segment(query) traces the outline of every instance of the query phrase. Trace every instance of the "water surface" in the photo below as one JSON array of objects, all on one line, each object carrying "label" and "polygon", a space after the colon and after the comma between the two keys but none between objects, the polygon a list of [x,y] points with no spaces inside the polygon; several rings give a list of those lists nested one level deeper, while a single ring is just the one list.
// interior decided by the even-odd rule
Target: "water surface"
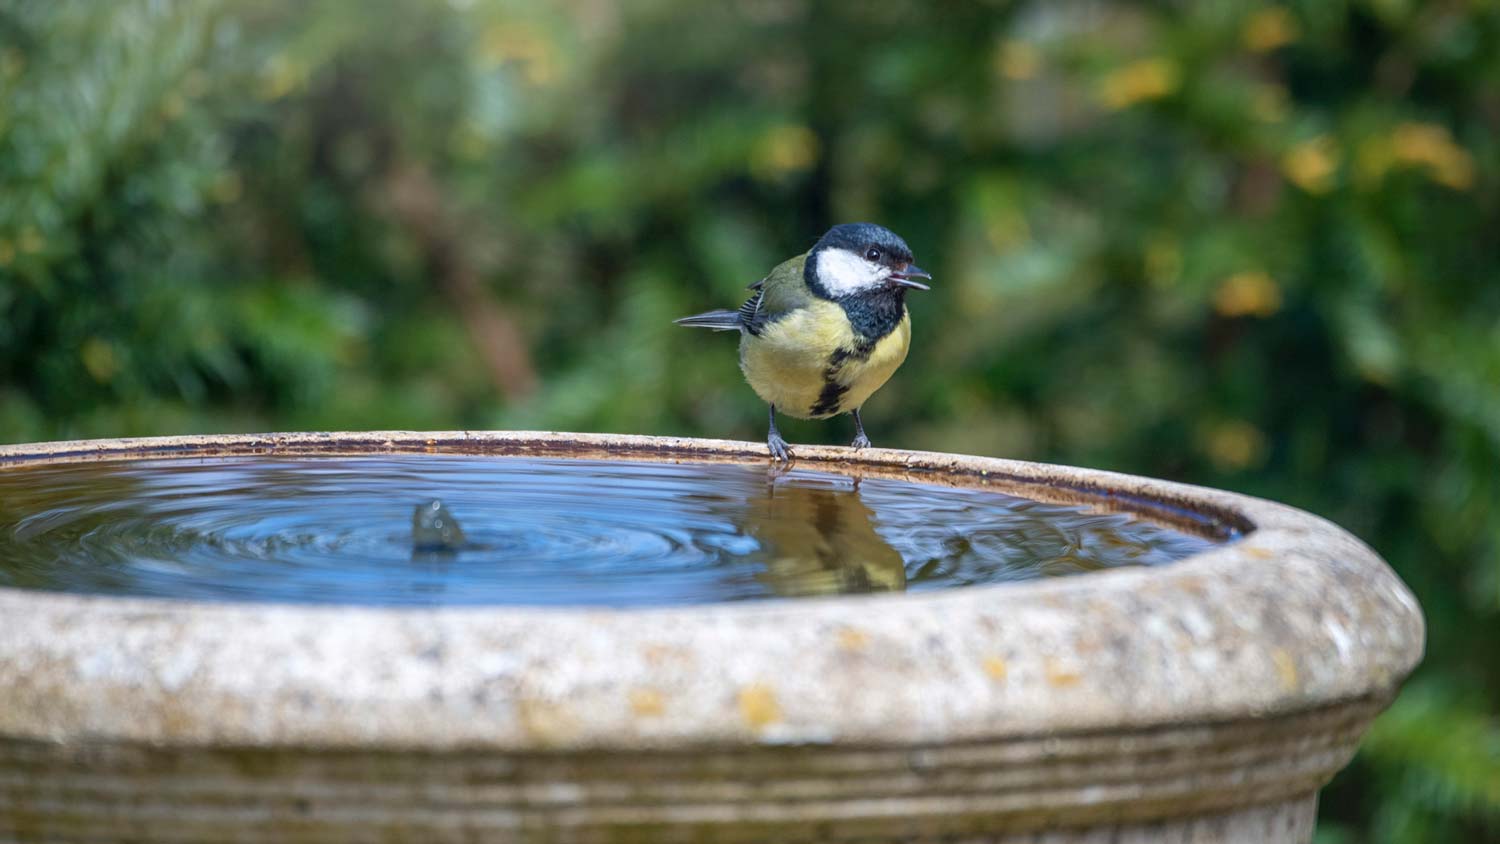
[{"label": "water surface", "polygon": [[[707,603],[789,596],[946,588],[1080,573],[1120,566],[1164,564],[1204,549],[1214,543],[1133,516],[1038,502],[993,492],[800,470],[775,475],[762,465],[689,464],[424,455],[420,456],[183,458],[0,468],[0,585],[61,591],[196,599],[408,605],[474,604],[627,606]],[[435,552],[413,542],[414,510],[433,501],[460,523],[463,546]]]}]

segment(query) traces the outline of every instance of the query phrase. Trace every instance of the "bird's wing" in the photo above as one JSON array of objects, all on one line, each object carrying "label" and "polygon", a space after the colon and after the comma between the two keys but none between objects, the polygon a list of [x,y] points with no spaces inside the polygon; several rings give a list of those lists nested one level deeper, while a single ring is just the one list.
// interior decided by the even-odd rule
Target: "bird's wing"
[{"label": "bird's wing", "polygon": [[809,303],[812,299],[801,276],[805,255],[801,255],[784,262],[775,268],[764,278],[748,287],[755,292],[739,309],[741,325],[752,334],[758,334],[765,325]]},{"label": "bird's wing", "polygon": [[755,294],[743,303],[738,310],[740,325],[751,333],[758,335],[765,322],[765,318],[761,310],[761,306],[764,298],[764,293],[759,284],[751,288],[756,290]]}]

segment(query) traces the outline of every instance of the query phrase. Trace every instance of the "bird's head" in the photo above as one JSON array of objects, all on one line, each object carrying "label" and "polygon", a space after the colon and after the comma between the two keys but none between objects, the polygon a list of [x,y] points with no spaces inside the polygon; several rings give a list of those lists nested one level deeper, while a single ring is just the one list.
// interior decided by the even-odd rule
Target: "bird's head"
[{"label": "bird's head", "polygon": [[916,279],[931,279],[930,275],[914,264],[912,252],[903,239],[884,227],[869,223],[849,223],[833,227],[818,241],[809,254],[804,270],[807,285],[816,293],[830,299],[879,290],[931,289]]}]

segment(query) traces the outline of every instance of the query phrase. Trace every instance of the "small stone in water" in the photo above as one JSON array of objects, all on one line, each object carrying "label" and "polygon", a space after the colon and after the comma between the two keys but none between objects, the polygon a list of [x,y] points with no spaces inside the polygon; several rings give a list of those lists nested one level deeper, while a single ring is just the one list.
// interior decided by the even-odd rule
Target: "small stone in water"
[{"label": "small stone in water", "polygon": [[413,550],[426,552],[437,551],[457,552],[467,544],[464,532],[450,510],[438,499],[415,507],[412,522]]}]

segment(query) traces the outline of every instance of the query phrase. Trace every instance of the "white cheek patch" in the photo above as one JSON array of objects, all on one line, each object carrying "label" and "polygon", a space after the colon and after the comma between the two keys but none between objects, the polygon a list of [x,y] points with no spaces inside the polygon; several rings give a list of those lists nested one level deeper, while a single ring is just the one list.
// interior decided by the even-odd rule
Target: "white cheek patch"
[{"label": "white cheek patch", "polygon": [[816,270],[818,279],[826,290],[835,297],[875,287],[884,283],[888,275],[888,269],[847,250],[832,248],[818,252]]}]

